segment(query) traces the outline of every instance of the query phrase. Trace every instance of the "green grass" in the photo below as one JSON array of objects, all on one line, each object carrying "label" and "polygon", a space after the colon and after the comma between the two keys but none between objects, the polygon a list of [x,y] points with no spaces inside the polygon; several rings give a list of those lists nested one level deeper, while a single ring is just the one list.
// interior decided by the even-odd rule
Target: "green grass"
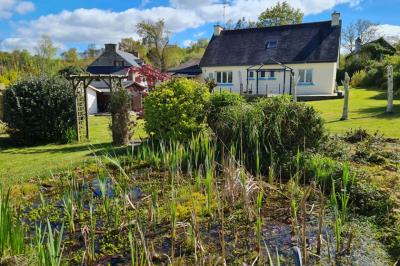
[{"label": "green grass", "polygon": [[387,95],[385,91],[381,90],[352,88],[350,91],[349,106],[349,120],[345,121],[340,121],[343,108],[343,99],[327,100],[311,102],[308,103],[316,108],[322,115],[325,121],[326,128],[331,132],[334,133],[342,134],[352,129],[363,128],[374,134],[377,131],[384,134],[385,137],[394,138],[400,138],[400,104],[399,100],[395,100],[394,105],[394,113],[390,114],[385,113],[387,102]]},{"label": "green grass", "polygon": [[[6,186],[21,183],[31,178],[51,175],[51,173],[60,170],[71,168],[90,160],[93,159],[93,152],[99,153],[104,152],[113,152],[114,147],[111,144],[111,133],[109,129],[110,116],[92,116],[89,118],[90,128],[90,143],[60,144],[52,144],[29,147],[18,147],[11,144],[8,136],[0,133],[0,183]],[[143,120],[139,120],[137,128],[133,138],[138,139],[145,136],[143,128]]]}]

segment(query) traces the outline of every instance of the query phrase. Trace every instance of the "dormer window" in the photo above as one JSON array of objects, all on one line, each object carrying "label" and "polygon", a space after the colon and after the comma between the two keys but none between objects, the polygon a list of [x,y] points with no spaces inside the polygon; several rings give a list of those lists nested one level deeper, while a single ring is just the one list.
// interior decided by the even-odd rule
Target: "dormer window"
[{"label": "dormer window", "polygon": [[266,44],[266,49],[270,49],[277,48],[277,41],[267,41]]}]

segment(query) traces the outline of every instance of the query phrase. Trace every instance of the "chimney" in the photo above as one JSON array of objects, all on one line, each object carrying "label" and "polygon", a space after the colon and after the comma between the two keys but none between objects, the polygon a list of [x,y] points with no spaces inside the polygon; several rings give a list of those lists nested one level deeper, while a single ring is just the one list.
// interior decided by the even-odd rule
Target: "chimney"
[{"label": "chimney", "polygon": [[223,30],[223,27],[217,24],[218,25],[214,25],[214,36],[219,36]]},{"label": "chimney", "polygon": [[117,48],[117,45],[115,44],[105,44],[105,51],[108,52],[116,52]]},{"label": "chimney", "polygon": [[361,50],[362,46],[362,41],[360,37],[358,37],[355,41],[355,50],[353,51],[358,52]]},{"label": "chimney", "polygon": [[334,26],[339,26],[340,24],[340,13],[335,11],[332,14],[331,26],[333,27]]}]

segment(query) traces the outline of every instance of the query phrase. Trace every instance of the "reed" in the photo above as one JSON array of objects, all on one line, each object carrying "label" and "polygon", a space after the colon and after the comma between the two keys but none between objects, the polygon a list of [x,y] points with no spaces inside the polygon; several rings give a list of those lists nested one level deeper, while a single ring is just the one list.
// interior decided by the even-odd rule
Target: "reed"
[{"label": "reed", "polygon": [[260,258],[262,254],[261,249],[261,244],[263,239],[262,236],[262,231],[263,221],[261,211],[264,194],[262,190],[260,190],[257,196],[256,203],[256,211],[257,215],[256,222],[256,228],[257,244],[257,248],[259,252],[259,253]]},{"label": "reed", "polygon": [[22,254],[25,250],[25,230],[20,222],[13,223],[16,216],[14,209],[11,206],[9,197],[10,191],[5,194],[0,190],[0,257],[7,255],[15,255]]},{"label": "reed", "polygon": [[73,196],[68,193],[66,193],[63,198],[64,212],[67,217],[68,221],[69,228],[71,232],[75,232],[75,205]]},{"label": "reed", "polygon": [[60,266],[62,262],[62,255],[63,251],[62,242],[64,226],[62,224],[60,231],[53,230],[49,221],[47,221],[47,230],[43,231],[41,225],[36,227],[35,242],[36,251],[37,257],[37,264],[40,266]]},{"label": "reed", "polygon": [[147,264],[146,255],[144,250],[141,246],[138,240],[135,238],[133,232],[132,234],[132,230],[129,230],[128,235],[129,244],[130,248],[131,261],[131,265],[134,266],[142,266]]}]

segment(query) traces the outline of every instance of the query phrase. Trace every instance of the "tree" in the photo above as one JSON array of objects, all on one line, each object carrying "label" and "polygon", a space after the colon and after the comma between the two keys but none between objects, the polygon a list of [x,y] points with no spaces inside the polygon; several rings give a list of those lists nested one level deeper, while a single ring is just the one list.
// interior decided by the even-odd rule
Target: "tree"
[{"label": "tree", "polygon": [[140,41],[137,41],[131,38],[123,38],[119,43],[119,49],[126,52],[136,55],[140,58],[144,58],[146,54],[146,47],[144,47]]},{"label": "tree", "polygon": [[359,19],[354,23],[349,24],[343,31],[342,36],[342,46],[350,52],[350,53],[354,51],[357,37],[361,39],[361,45],[367,43],[377,38],[377,24],[370,21],[366,20]]},{"label": "tree", "polygon": [[42,35],[41,39],[39,39],[39,40],[36,47],[35,46],[35,50],[38,56],[45,59],[53,59],[55,56],[57,52],[58,48],[54,46],[53,42],[52,41],[49,36],[45,35]]},{"label": "tree", "polygon": [[297,24],[302,23],[304,15],[300,9],[296,9],[290,6],[285,0],[283,3],[279,2],[273,7],[267,9],[259,15],[258,20],[257,26],[261,27],[270,26],[275,26],[293,24]]},{"label": "tree", "polygon": [[144,21],[137,24],[137,33],[141,36],[143,40],[143,44],[147,46],[148,53],[147,56],[152,64],[163,71],[167,70],[166,62],[167,56],[167,50],[169,43],[169,33],[165,25],[164,20],[161,19],[156,22]]},{"label": "tree", "polygon": [[234,28],[235,29],[240,29],[253,28],[257,27],[257,23],[253,21],[247,20],[246,19],[244,16],[243,18],[239,19],[236,24]]},{"label": "tree", "polygon": [[76,48],[72,48],[68,50],[67,51],[62,53],[61,55],[64,61],[71,64],[76,64],[79,59],[79,56]]}]

